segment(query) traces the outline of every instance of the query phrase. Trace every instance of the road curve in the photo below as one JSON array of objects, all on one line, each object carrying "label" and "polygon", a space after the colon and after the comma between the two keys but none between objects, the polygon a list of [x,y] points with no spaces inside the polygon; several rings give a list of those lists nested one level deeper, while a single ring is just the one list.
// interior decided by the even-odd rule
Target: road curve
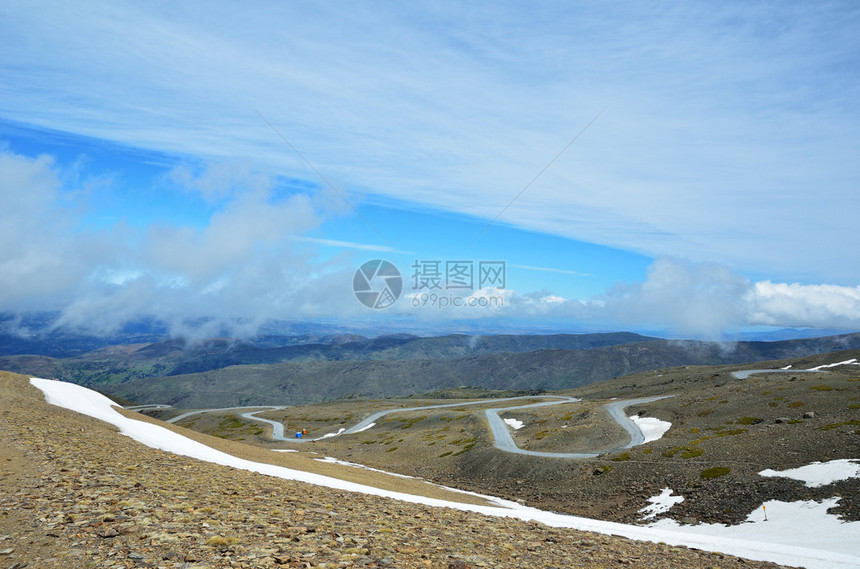
[{"label": "road curve", "polygon": [[494,446],[500,450],[511,453],[537,457],[575,459],[593,458],[600,455],[634,447],[643,443],[645,437],[640,428],[624,414],[624,409],[629,406],[645,404],[670,397],[672,395],[613,401],[605,406],[610,415],[630,436],[629,442],[619,447],[588,452],[572,453],[531,451],[517,447],[508,427],[501,418],[500,414],[509,411],[578,402],[578,398],[557,395],[541,395],[491,399],[415,407],[388,409],[372,414],[350,428],[342,429],[336,433],[330,433],[314,439],[285,437],[284,425],[280,422],[256,416],[265,411],[285,409],[287,406],[244,406],[190,411],[170,419],[166,422],[174,423],[191,416],[208,412],[230,411],[252,409],[239,415],[243,418],[272,426],[271,438],[276,441],[295,443],[313,442],[344,434],[352,434],[364,431],[388,414],[516,401],[521,400],[548,399],[547,401],[484,410],[494,439]]},{"label": "road curve", "polygon": [[629,406],[645,404],[672,396],[662,396],[616,401],[607,404],[606,408],[610,415],[630,436],[629,442],[619,447],[584,453],[544,452],[527,450],[518,447],[512,437],[509,429],[499,414],[509,411],[576,402],[581,400],[574,397],[545,395],[547,396],[525,396],[415,407],[388,409],[372,414],[350,428],[342,429],[336,433],[330,433],[314,439],[285,437],[283,423],[258,417],[255,415],[271,408],[244,413],[240,416],[248,419],[265,423],[273,427],[272,440],[284,442],[311,442],[345,434],[352,434],[364,431],[388,414],[504,402],[520,400],[549,399],[549,401],[491,409],[485,411],[494,441],[494,446],[500,450],[512,453],[538,457],[574,459],[591,458],[607,453],[634,447],[643,443],[645,437],[640,428],[624,414],[624,409]]},{"label": "road curve", "polygon": [[[176,423],[183,419],[199,414],[211,412],[230,411],[246,409],[258,409],[257,413],[267,410],[274,410],[285,409],[287,406],[248,406],[244,406],[221,408],[204,409],[187,412],[167,420],[166,423]],[[268,422],[268,420],[251,417],[246,417],[254,420]],[[171,406],[162,406],[159,408],[166,408]]]},{"label": "road curve", "polygon": [[820,370],[811,370],[789,369],[754,369],[750,370],[740,370],[731,372],[736,379],[746,379],[753,374],[768,373],[813,373],[822,371]]},{"label": "road curve", "polygon": [[573,453],[530,451],[517,446],[507,426],[500,417],[500,413],[511,411],[563,403],[564,401],[554,401],[494,409],[489,409],[485,411],[494,439],[494,446],[502,451],[536,457],[575,459],[593,458],[603,454],[631,448],[644,442],[644,434],[639,427],[624,414],[624,409],[629,406],[640,405],[667,398],[672,396],[659,396],[611,402],[606,405],[606,409],[616,422],[624,428],[630,436],[630,441],[623,446],[586,453]]}]

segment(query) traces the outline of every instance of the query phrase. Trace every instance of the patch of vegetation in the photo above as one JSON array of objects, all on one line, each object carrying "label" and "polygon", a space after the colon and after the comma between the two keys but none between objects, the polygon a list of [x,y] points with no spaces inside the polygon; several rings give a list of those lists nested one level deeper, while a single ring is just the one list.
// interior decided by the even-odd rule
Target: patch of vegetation
[{"label": "patch of vegetation", "polygon": [[761,423],[763,419],[756,417],[746,416],[736,420],[737,424],[744,425],[751,425]]},{"label": "patch of vegetation", "polygon": [[625,452],[615,457],[610,460],[618,462],[630,460],[630,454],[629,452]]},{"label": "patch of vegetation", "polygon": [[712,409],[706,409],[702,411],[700,411],[697,415],[700,417],[705,417],[711,414],[712,413]]},{"label": "patch of vegetation", "polygon": [[831,430],[843,426],[860,426],[860,420],[848,420],[850,421],[845,421],[838,423],[834,423],[826,425],[819,427],[822,431]]},{"label": "patch of vegetation", "polygon": [[819,384],[821,385],[814,385],[809,387],[810,390],[821,391],[832,391],[833,387],[829,385],[823,384]]},{"label": "patch of vegetation", "polygon": [[407,429],[411,427],[415,424],[427,418],[427,415],[417,417],[409,418],[400,418],[397,420],[405,424],[400,428]]},{"label": "patch of vegetation", "polygon": [[724,467],[714,467],[703,470],[700,474],[701,479],[711,479],[727,475],[730,471],[730,468]]},{"label": "patch of vegetation", "polygon": [[454,452],[452,451],[448,451],[439,455],[439,458],[445,457],[450,455]]},{"label": "patch of vegetation", "polygon": [[471,443],[463,447],[463,449],[453,454],[453,456],[457,456],[461,455],[470,450],[474,447],[475,443]]},{"label": "patch of vegetation", "polygon": [[700,432],[700,429],[696,427],[692,427],[694,428],[690,428],[689,431],[692,434],[696,434]]},{"label": "patch of vegetation", "polygon": [[716,436],[720,437],[731,436],[742,434],[749,431],[746,429],[729,429],[727,430],[722,430],[715,432]]},{"label": "patch of vegetation", "polygon": [[399,448],[397,447],[391,447],[385,450],[387,451],[384,452],[392,452],[397,450]]},{"label": "patch of vegetation", "polygon": [[676,454],[680,453],[680,457],[687,459],[700,456],[704,453],[704,449],[699,448],[694,445],[698,444],[695,442],[690,445],[685,447],[675,447],[662,453],[662,456],[669,458],[674,458]]},{"label": "patch of vegetation", "polygon": [[793,402],[788,404],[787,406],[790,408],[795,408],[803,406],[803,402],[801,401],[795,401]]},{"label": "patch of vegetation", "polygon": [[653,448],[647,448],[643,450],[643,454],[650,454],[653,450]]},{"label": "patch of vegetation", "polygon": [[225,547],[236,544],[238,540],[234,537],[214,536],[208,538],[206,542],[207,545],[215,547]]}]

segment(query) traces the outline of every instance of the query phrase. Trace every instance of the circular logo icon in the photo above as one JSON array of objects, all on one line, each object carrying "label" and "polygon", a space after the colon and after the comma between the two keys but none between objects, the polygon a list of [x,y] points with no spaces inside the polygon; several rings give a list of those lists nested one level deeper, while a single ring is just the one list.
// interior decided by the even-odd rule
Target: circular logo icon
[{"label": "circular logo icon", "polygon": [[398,268],[388,261],[379,259],[375,259],[366,262],[359,267],[355,273],[353,281],[353,288],[356,298],[367,307],[375,309],[382,309],[392,305],[399,297],[402,291],[403,280]]}]

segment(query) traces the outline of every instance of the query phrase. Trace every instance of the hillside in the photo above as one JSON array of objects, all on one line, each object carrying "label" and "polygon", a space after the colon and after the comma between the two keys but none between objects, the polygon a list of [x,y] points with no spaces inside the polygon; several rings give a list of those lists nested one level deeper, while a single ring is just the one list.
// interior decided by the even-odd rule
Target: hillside
[{"label": "hillside", "polygon": [[465,568],[472,567],[574,567],[595,568],[621,564],[647,568],[774,568],[774,564],[739,560],[729,556],[544,526],[539,524],[413,504],[274,478],[154,450],[121,436],[108,424],[45,403],[40,392],[28,384],[26,377],[2,373],[0,377],[0,497],[0,556],[13,567],[70,568],[90,566],[133,567],[417,567]]},{"label": "hillside", "polygon": [[[628,409],[628,413],[658,418],[673,425],[661,439],[627,451],[608,453],[592,459],[568,460],[513,455],[494,449],[483,411],[487,406],[408,412],[409,407],[451,402],[442,395],[480,396],[478,389],[456,390],[432,395],[438,399],[347,400],[261,412],[259,416],[283,423],[289,432],[305,428],[315,437],[350,426],[375,410],[397,408],[405,410],[362,433],[312,442],[312,449],[327,455],[479,492],[495,494],[541,508],[622,522],[637,522],[648,499],[668,487],[686,499],[666,515],[692,523],[740,523],[765,501],[821,500],[839,494],[843,499],[831,510],[845,520],[860,520],[860,479],[847,480],[817,490],[785,479],[763,478],[757,474],[764,469],[785,470],[811,463],[860,458],[860,365],[849,364],[810,372],[778,372],[738,378],[732,372],[742,369],[786,367],[799,370],[860,358],[860,349],[741,366],[684,366],[635,374],[563,392],[581,398],[580,402],[504,414],[524,424],[513,436],[521,448],[538,451],[579,451],[588,446],[610,449],[626,436],[603,409],[612,400],[668,395],[673,397]],[[186,419],[178,424],[229,438],[240,439],[270,448],[273,444],[261,427],[228,411]],[[177,414],[174,410],[152,411],[166,417]],[[717,468],[719,476],[705,477],[701,474]]]}]

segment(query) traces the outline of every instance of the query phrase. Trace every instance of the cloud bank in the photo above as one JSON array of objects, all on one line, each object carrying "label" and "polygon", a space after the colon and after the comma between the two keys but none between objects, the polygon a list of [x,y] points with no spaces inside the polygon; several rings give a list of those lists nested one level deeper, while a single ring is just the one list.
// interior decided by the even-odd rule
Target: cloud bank
[{"label": "cloud bank", "polygon": [[278,195],[275,180],[244,165],[217,165],[192,171],[182,166],[171,173],[179,192],[196,192],[220,204],[204,226],[164,225],[136,229],[121,223],[98,230],[80,227],[82,205],[69,199],[78,196],[50,157],[29,158],[6,151],[0,153],[0,197],[6,205],[0,212],[0,310],[10,312],[33,310],[60,310],[58,325],[108,333],[137,318],[154,317],[164,321],[175,335],[215,334],[226,327],[237,335],[251,335],[268,319],[301,320],[407,317],[427,321],[498,318],[553,319],[603,328],[665,329],[697,337],[718,337],[723,331],[750,325],[844,328],[860,328],[860,287],[750,281],[722,265],[694,263],[664,256],[653,263],[643,283],[620,283],[602,295],[587,299],[567,299],[550,292],[487,288],[465,294],[462,306],[417,305],[409,294],[385,311],[370,311],[357,302],[350,285],[359,260],[348,252],[322,261],[316,253],[314,240],[304,237],[332,213],[318,207],[314,194]]}]

